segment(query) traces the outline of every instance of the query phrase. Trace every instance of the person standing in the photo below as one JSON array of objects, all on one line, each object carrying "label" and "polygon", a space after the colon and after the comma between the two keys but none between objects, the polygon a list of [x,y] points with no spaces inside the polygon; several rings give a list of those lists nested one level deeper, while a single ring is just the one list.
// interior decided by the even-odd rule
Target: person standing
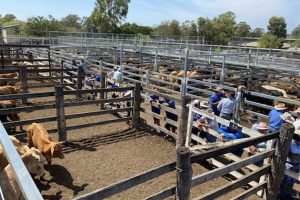
[{"label": "person standing", "polygon": [[218,116],[220,115],[218,114],[220,114],[218,109],[217,108],[218,105],[221,100],[224,96],[224,92],[220,86],[219,86],[214,89],[214,93],[210,96],[210,109],[212,109],[215,115]]},{"label": "person standing", "polygon": [[283,116],[283,113],[287,108],[284,103],[278,103],[274,108],[269,114],[269,125],[268,123],[269,129],[269,133],[271,133],[278,132],[280,129],[283,123],[283,121],[281,117],[282,114]]},{"label": "person standing", "polygon": [[[166,118],[171,120],[175,122],[177,122],[178,118],[176,114],[166,111]],[[164,105],[165,105],[170,108],[175,109],[176,109],[175,105],[175,101],[167,99],[168,98],[165,98]],[[165,126],[166,129],[173,132],[174,133],[176,132],[177,128],[177,127],[168,123],[166,123]]]},{"label": "person standing", "polygon": [[237,102],[241,100],[242,96],[242,88],[245,86],[239,86],[237,90],[237,94],[236,98],[233,97],[234,93],[231,91],[227,91],[226,94],[226,98],[222,99],[219,103],[217,107],[217,108],[220,113],[220,117],[225,118],[223,119],[231,120],[232,118],[234,106],[238,103]]},{"label": "person standing", "polygon": [[[161,112],[160,105],[162,103],[164,102],[160,100],[159,101],[159,96],[158,96],[154,94],[150,94],[149,96],[149,100],[151,105],[151,109],[153,113],[160,115],[160,110]],[[153,116],[154,122],[154,124],[158,125],[159,127],[160,125],[160,119],[156,117]]]}]

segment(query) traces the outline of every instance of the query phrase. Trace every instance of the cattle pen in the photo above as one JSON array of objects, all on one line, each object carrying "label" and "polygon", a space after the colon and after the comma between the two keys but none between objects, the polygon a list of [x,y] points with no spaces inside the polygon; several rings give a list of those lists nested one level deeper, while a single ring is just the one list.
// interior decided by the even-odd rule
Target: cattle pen
[{"label": "cattle pen", "polygon": [[[144,172],[134,170],[134,174],[120,175],[125,180],[114,178],[115,182],[103,183],[75,196],[75,199],[129,198],[134,199],[164,199],[174,196],[179,199],[187,199],[191,196],[195,199],[214,199],[220,197],[236,199],[257,198],[256,193],[268,199],[276,199],[284,173],[299,180],[298,175],[291,171],[284,171],[284,163],[287,156],[287,149],[292,137],[293,128],[287,125],[283,126],[281,133],[245,139],[221,146],[212,146],[189,132],[191,112],[201,112],[191,107],[191,99],[208,99],[214,87],[220,85],[224,88],[235,92],[237,85],[246,85],[246,97],[236,108],[234,116],[242,120],[248,114],[253,114],[267,120],[267,112],[273,108],[273,101],[285,103],[292,107],[299,106],[299,76],[300,62],[296,60],[288,60],[264,55],[269,50],[224,48],[220,54],[214,52],[213,48],[221,48],[212,46],[187,44],[163,43],[143,41],[131,45],[131,41],[101,38],[58,37],[52,46],[42,45],[5,44],[1,46],[1,73],[19,72],[22,94],[1,95],[0,100],[21,100],[16,108],[1,109],[1,114],[21,113],[22,120],[2,123],[8,129],[30,124],[34,122],[42,123],[51,122],[52,126],[47,130],[51,133],[57,133],[57,139],[61,141],[69,141],[68,131],[94,126],[115,124],[115,126],[128,122],[137,132],[129,134],[128,138],[142,137],[139,132],[155,132],[168,138],[177,146],[173,154],[166,153],[168,158],[158,165],[151,164],[143,168]],[[275,139],[279,141],[275,147],[254,156],[239,159],[230,153],[234,150],[248,147],[261,142]],[[148,94],[154,94],[176,101],[176,109],[160,106],[163,112],[159,115],[151,112],[147,98]],[[167,182],[163,186],[135,196],[125,191],[144,183],[138,191],[141,191],[154,180]],[[83,83],[84,73],[96,74],[102,77],[100,88],[86,89]],[[119,67],[122,74],[123,81],[118,88],[106,88],[111,81],[107,74],[115,67]],[[201,186],[208,181],[230,174],[232,182],[223,182],[212,190],[211,186],[203,186],[207,190],[201,190]],[[175,133],[151,122],[153,117],[178,128]],[[73,120],[90,116],[104,116],[102,121],[97,120],[73,125]],[[85,112],[73,113],[67,109],[74,107],[81,108],[89,105],[93,107]],[[112,98],[111,93],[120,92],[132,91],[132,96]],[[270,162],[261,167],[256,167],[253,163],[269,157]],[[267,94],[260,89],[267,83],[280,90],[270,90]],[[178,115],[178,121],[172,121],[165,116],[166,111]],[[189,145],[189,139],[203,145],[200,149]],[[53,116],[34,117],[36,112],[47,112]],[[207,165],[207,161],[212,168],[204,171],[195,165]],[[82,58],[88,64],[87,68],[77,64]],[[293,193],[296,198],[300,193],[293,188],[285,188]],[[56,194],[47,198],[73,198]],[[172,75],[173,71],[183,71],[182,77]],[[71,143],[66,148],[66,153],[77,146]],[[195,71],[199,73],[192,77],[188,77],[188,71]],[[109,104],[123,104],[122,108],[106,106]],[[244,126],[242,132],[249,137],[250,131]],[[92,100],[88,98],[90,94],[96,94],[97,98]],[[218,123],[228,125],[228,121],[219,119]],[[32,117],[26,117],[28,112],[33,112]],[[114,114],[113,119],[107,120],[110,114]],[[41,92],[45,87],[53,89]],[[130,106],[124,106],[124,102],[130,102]],[[127,117],[119,113],[130,113]],[[150,140],[158,142],[158,137]],[[126,131],[120,137],[126,137]],[[17,133],[22,137],[23,131]],[[48,101],[40,101],[43,97]],[[172,147],[165,147],[171,151]],[[80,189],[85,190],[83,184]],[[85,140],[87,136],[81,136]],[[231,192],[229,196],[224,195]]]}]

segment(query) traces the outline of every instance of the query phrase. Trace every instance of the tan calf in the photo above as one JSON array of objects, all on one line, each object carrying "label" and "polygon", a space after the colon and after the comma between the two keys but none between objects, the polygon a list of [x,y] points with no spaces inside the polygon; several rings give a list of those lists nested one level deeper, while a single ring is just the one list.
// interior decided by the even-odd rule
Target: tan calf
[{"label": "tan calf", "polygon": [[60,159],[64,158],[64,156],[62,152],[62,142],[52,142],[48,133],[42,125],[37,123],[32,123],[34,124],[29,125],[26,130],[28,139],[28,143],[29,147],[34,147],[41,151],[42,155],[43,154],[47,161],[50,166],[52,158],[60,158]]}]

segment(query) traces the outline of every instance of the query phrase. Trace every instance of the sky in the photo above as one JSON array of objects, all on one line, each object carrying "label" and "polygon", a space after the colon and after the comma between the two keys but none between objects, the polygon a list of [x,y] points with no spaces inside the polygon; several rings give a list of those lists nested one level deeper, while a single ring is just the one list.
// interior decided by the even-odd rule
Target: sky
[{"label": "sky", "polygon": [[[286,19],[288,32],[291,32],[296,26],[300,24],[300,0],[130,0],[128,15],[126,21],[130,22],[134,22],[140,25],[146,25],[151,26],[160,24],[160,22],[175,19],[182,22],[186,20],[194,20],[201,16],[204,17],[212,18],[226,11],[233,11],[236,15],[236,22],[245,21],[253,28],[260,27],[266,29],[270,16],[282,16]],[[50,14],[57,18],[61,18],[69,14],[76,14],[81,17],[90,15],[94,7],[95,0],[0,0],[0,14],[12,13],[19,19],[24,20],[32,16],[45,16]]]}]

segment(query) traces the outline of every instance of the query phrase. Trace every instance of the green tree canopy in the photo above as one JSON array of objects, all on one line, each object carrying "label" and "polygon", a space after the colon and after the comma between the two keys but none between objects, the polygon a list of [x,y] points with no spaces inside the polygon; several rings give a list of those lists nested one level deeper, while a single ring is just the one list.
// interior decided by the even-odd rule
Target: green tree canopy
[{"label": "green tree canopy", "polygon": [[270,33],[266,33],[261,36],[260,42],[260,46],[266,48],[281,48],[283,45],[284,40],[283,38],[279,38],[276,36]]},{"label": "green tree canopy", "polygon": [[192,21],[186,20],[188,21],[184,21],[181,25],[180,30],[181,28],[181,34],[184,36],[197,36],[198,34],[198,30],[197,30],[198,28],[196,23],[194,22],[196,21]]},{"label": "green tree canopy", "polygon": [[171,36],[181,36],[181,31],[179,23],[177,20],[173,20],[171,21],[165,21],[161,23],[161,24],[154,28],[154,35]]},{"label": "green tree canopy", "polygon": [[62,18],[61,22],[63,26],[71,28],[76,28],[74,29],[80,30],[81,28],[81,19],[78,15],[72,14],[67,15],[66,17]]},{"label": "green tree canopy", "polygon": [[40,16],[28,18],[26,26],[26,30],[27,34],[38,36],[45,36],[45,32],[48,31],[63,31],[65,30],[62,24],[56,19],[50,15],[47,17]]},{"label": "green tree canopy", "polygon": [[140,26],[134,23],[125,23],[121,25],[116,29],[115,33],[116,32],[117,33],[132,34],[137,34],[150,35],[152,33],[153,29],[153,28],[146,26]]},{"label": "green tree canopy", "polygon": [[295,36],[299,36],[300,34],[300,25],[299,25],[295,28],[294,29],[292,32],[292,35]]},{"label": "green tree canopy", "polygon": [[235,15],[233,12],[229,11],[220,15],[213,19],[213,26],[214,36],[213,43],[216,44],[228,44],[231,40],[231,39],[234,35],[236,22],[235,19]]},{"label": "green tree canopy", "polygon": [[286,38],[287,36],[287,32],[286,27],[287,25],[284,18],[282,17],[280,17],[274,16],[270,18],[268,27],[267,27],[270,33],[278,37],[279,38]]},{"label": "green tree canopy", "polygon": [[256,28],[251,32],[250,36],[253,37],[261,37],[264,33],[264,29],[262,28]]},{"label": "green tree canopy", "polygon": [[127,15],[128,11],[128,5],[130,2],[130,0],[96,0],[95,8],[94,9],[90,17],[90,21],[93,26],[95,26],[98,32],[113,32],[122,21]]},{"label": "green tree canopy", "polygon": [[0,26],[4,26],[2,25],[8,22],[14,21],[18,18],[14,17],[16,16],[12,14],[6,14],[6,15],[2,17],[1,15],[0,18]]},{"label": "green tree canopy", "polygon": [[246,37],[250,36],[251,31],[251,27],[245,22],[240,22],[240,23],[236,25],[235,36],[236,37]]}]

